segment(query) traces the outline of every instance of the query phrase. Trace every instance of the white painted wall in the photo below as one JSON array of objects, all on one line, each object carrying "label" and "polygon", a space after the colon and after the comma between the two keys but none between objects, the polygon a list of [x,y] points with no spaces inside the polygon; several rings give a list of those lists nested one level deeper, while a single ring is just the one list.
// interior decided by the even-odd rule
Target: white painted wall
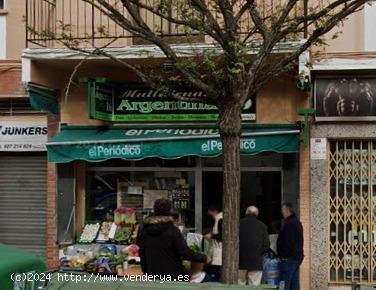
[{"label": "white painted wall", "polygon": [[6,33],[6,15],[0,15],[0,59],[5,59],[6,57]]},{"label": "white painted wall", "polygon": [[364,19],[365,35],[364,42],[365,40],[365,51],[376,51],[376,39],[375,35],[376,25],[376,3],[371,3],[373,4],[366,5],[365,8],[365,15]]},{"label": "white painted wall", "polygon": [[31,60],[27,58],[22,58],[22,82],[24,83],[31,82]]}]

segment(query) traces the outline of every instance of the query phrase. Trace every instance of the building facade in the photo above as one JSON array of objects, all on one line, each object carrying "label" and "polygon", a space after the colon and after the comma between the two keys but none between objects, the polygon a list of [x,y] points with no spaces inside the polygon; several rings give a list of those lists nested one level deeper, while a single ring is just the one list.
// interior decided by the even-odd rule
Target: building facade
[{"label": "building facade", "polygon": [[46,232],[46,213],[47,197],[46,192],[47,158],[46,150],[47,134],[47,122],[45,114],[32,108],[29,101],[28,95],[22,82],[21,54],[25,44],[25,32],[21,24],[25,8],[23,1],[0,1],[0,211],[0,230],[1,234],[0,243],[9,244],[23,248],[39,256],[44,258],[47,248],[46,243],[47,239]]},{"label": "building facade", "polygon": [[374,146],[375,128],[373,106],[374,91],[375,45],[372,30],[374,26],[376,9],[375,5],[367,5],[364,10],[357,13],[344,24],[342,35],[323,51],[314,53],[314,59],[311,73],[313,85],[311,102],[317,113],[311,127],[311,278],[312,289],[327,289],[328,283],[331,289],[351,289],[351,284],[360,284],[375,285],[375,219],[376,215],[374,199]]},{"label": "building facade", "polygon": [[[26,20],[28,24],[35,24],[34,30],[27,30],[26,37],[28,45],[23,54],[23,80],[31,89],[33,98],[44,110],[48,107],[49,161],[47,167],[47,260],[50,267],[58,265],[59,249],[74,243],[88,219],[101,218],[102,208],[122,204],[130,205],[139,210],[140,215],[148,212],[151,204],[146,195],[163,196],[168,182],[180,180],[183,184],[173,184],[190,192],[177,200],[176,209],[185,210],[181,217],[193,231],[199,232],[206,228],[205,209],[208,205],[221,200],[221,159],[217,132],[208,107],[199,113],[204,120],[198,121],[177,110],[177,104],[166,104],[166,110],[174,113],[157,114],[152,110],[164,111],[158,100],[138,102],[125,98],[123,108],[130,108],[130,115],[113,111],[114,103],[105,96],[109,89],[115,97],[136,89],[138,96],[153,95],[132,73],[120,65],[101,57],[87,59],[79,53],[70,51],[53,39],[41,38],[39,32],[53,29],[44,17],[48,17],[53,24],[69,14],[74,27],[73,38],[85,39],[85,45],[99,47],[107,42],[90,30],[104,17],[79,1],[52,2],[40,0],[38,6],[28,6]],[[274,215],[282,201],[293,202],[304,226],[305,256],[301,271],[302,289],[350,288],[353,283],[374,284],[375,272],[374,231],[375,207],[373,196],[374,123],[371,112],[364,113],[367,118],[347,118],[370,107],[372,96],[374,61],[374,45],[372,33],[374,5],[367,8],[350,17],[339,30],[344,32],[334,40],[328,36],[328,46],[323,49],[315,48],[310,52],[313,63],[311,78],[313,90],[311,94],[298,90],[296,84],[299,68],[267,85],[255,98],[250,118],[244,122],[244,131],[251,135],[243,140],[242,173],[242,203],[257,203],[265,214],[264,219],[272,233],[279,215]],[[164,58],[154,48],[131,36],[106,20],[108,32],[121,35],[107,51],[114,56],[142,64],[146,62],[164,74]],[[336,99],[327,95],[328,86],[339,86],[338,83],[356,86],[366,92],[367,103],[340,101],[350,95],[350,89]],[[303,145],[299,124],[304,120],[296,111],[303,108],[315,108],[316,114],[311,121],[311,144]],[[170,25],[165,25],[176,43],[175,48],[189,54],[189,49]],[[191,41],[201,48],[211,43],[206,36],[196,36]],[[291,146],[280,149],[276,136],[282,136],[284,142],[292,137]],[[118,194],[131,188],[135,192],[141,188],[144,196]],[[264,137],[273,147],[260,147]],[[40,98],[41,94],[49,97],[48,106]],[[176,147],[184,148],[184,152],[175,152]],[[258,144],[254,147],[249,143],[251,139]],[[168,143],[179,144],[169,149]],[[137,81],[138,88],[131,87]]]}]

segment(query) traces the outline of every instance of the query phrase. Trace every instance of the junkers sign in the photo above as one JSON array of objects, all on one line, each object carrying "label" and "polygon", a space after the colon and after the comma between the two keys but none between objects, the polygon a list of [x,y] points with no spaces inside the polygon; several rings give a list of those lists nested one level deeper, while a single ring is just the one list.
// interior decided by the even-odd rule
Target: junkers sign
[{"label": "junkers sign", "polygon": [[26,121],[0,121],[0,151],[7,151],[11,152],[24,151],[46,151],[47,133],[47,126],[46,122],[40,121],[34,121],[30,122]]}]

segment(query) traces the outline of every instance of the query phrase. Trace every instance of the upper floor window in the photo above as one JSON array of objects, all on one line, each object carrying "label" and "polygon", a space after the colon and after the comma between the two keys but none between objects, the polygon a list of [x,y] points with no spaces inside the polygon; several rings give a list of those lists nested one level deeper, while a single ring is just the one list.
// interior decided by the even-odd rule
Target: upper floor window
[{"label": "upper floor window", "polygon": [[0,10],[5,9],[5,0],[0,0]]}]

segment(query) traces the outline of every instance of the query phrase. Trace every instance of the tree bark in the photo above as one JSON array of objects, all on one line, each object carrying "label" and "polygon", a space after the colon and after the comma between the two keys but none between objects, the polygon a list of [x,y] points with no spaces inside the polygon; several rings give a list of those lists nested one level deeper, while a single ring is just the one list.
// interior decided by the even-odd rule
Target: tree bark
[{"label": "tree bark", "polygon": [[241,106],[235,102],[224,106],[221,110],[219,123],[221,136],[224,161],[223,166],[223,226],[222,261],[221,282],[228,284],[238,284],[239,244],[239,230],[240,208],[240,181],[241,177],[240,166],[240,147],[241,125]]}]

